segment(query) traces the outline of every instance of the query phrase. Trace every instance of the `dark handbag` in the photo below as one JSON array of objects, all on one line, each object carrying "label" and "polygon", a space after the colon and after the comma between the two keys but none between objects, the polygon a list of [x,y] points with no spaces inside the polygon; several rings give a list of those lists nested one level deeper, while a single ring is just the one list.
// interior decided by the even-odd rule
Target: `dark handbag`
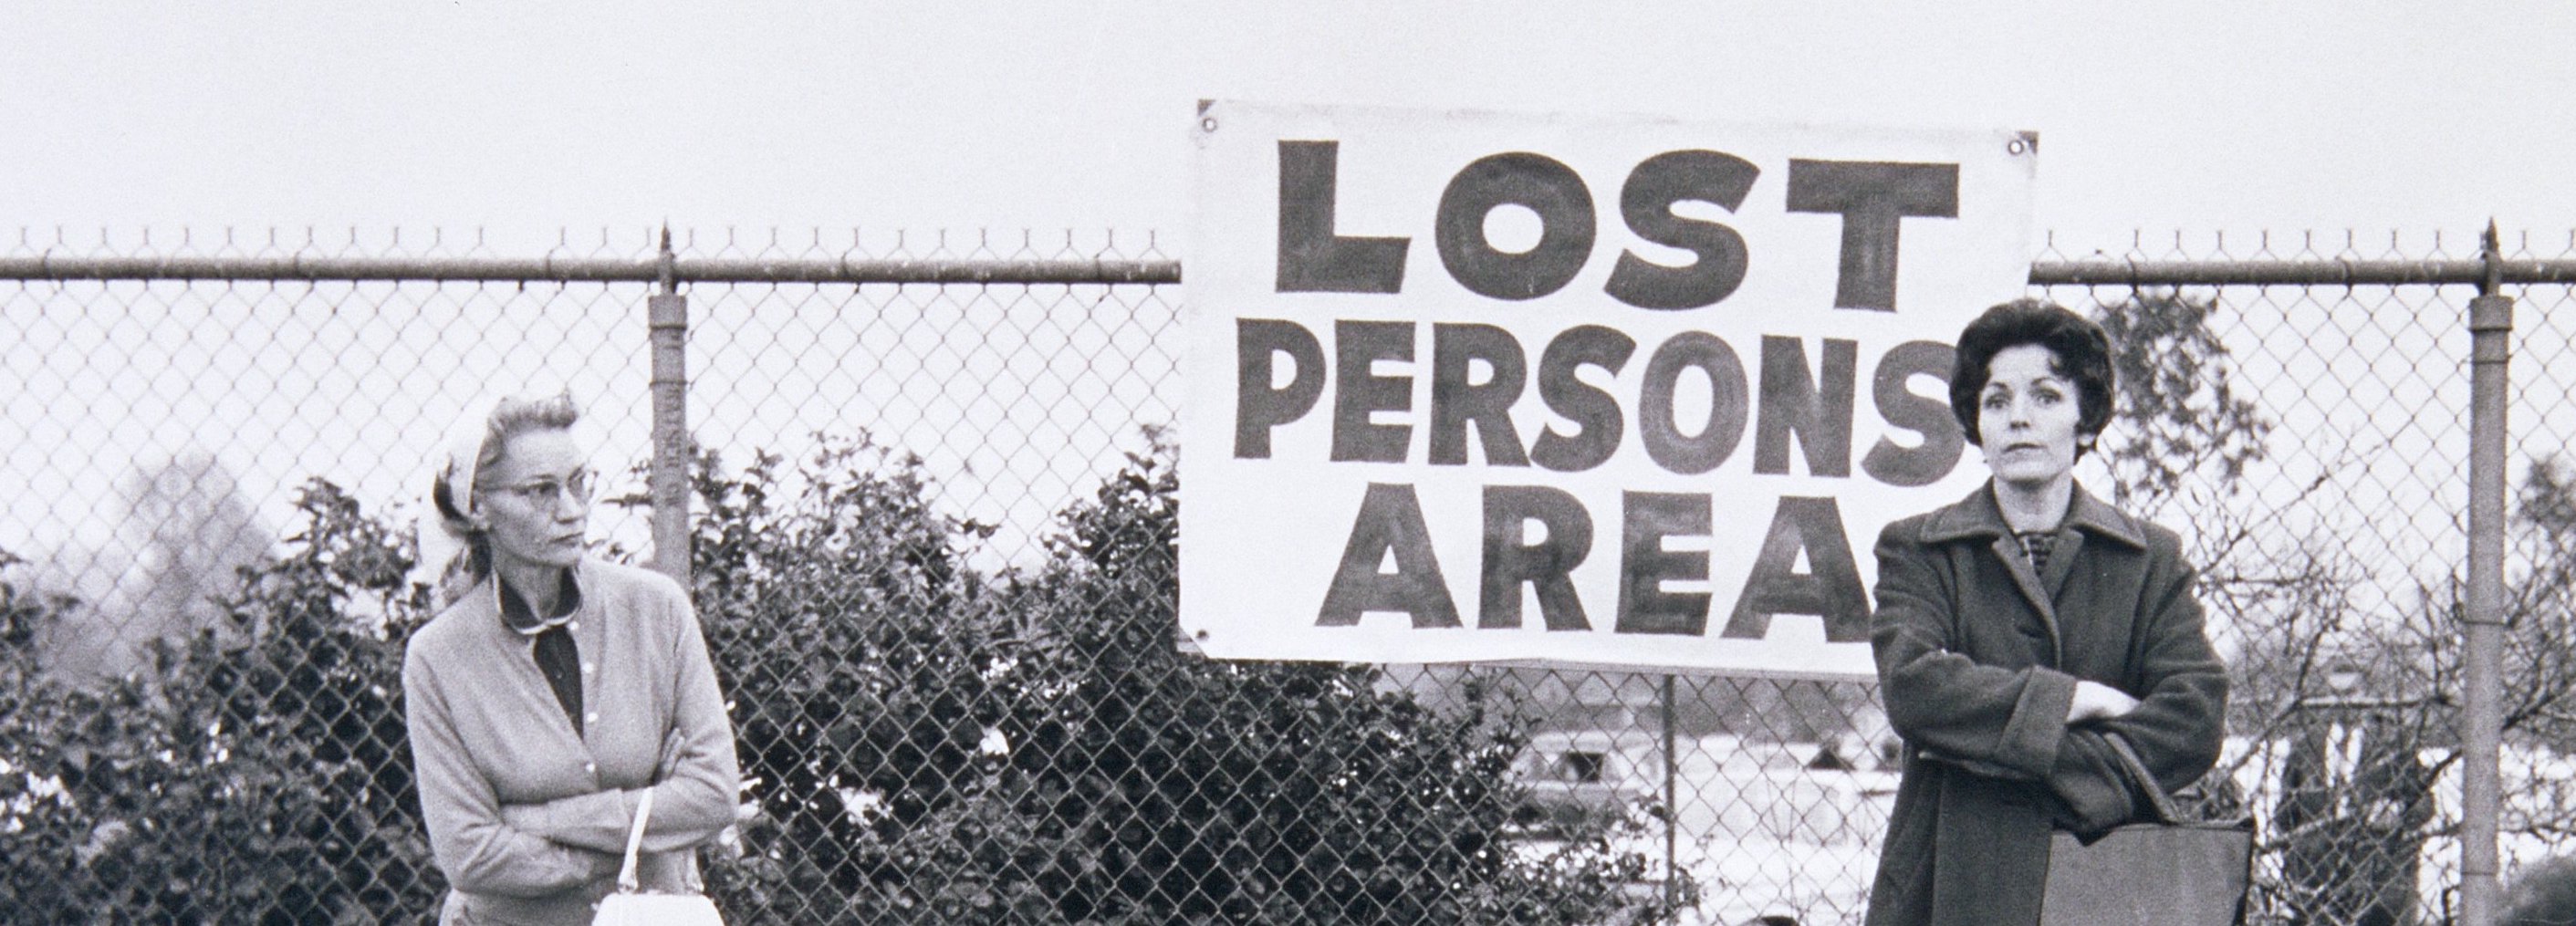
[{"label": "dark handbag", "polygon": [[2241,923],[2250,874],[2254,827],[2250,814],[2233,820],[2187,819],[2122,736],[2106,734],[2122,768],[2148,797],[2153,821],[2120,826],[2087,845],[2064,831],[2053,835],[2042,905],[2041,926],[2234,926]]}]

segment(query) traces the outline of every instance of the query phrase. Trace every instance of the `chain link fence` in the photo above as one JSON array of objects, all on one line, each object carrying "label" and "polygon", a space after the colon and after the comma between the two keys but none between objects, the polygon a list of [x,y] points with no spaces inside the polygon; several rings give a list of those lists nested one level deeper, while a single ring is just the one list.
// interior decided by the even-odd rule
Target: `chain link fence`
[{"label": "chain link fence", "polygon": [[[2061,302],[2127,309],[2166,304],[2169,312],[2109,312],[2123,346],[2157,345],[2158,380],[2128,384],[2120,441],[2107,456],[2122,503],[2180,531],[2202,573],[2202,597],[2234,677],[2228,751],[2206,787],[2212,798],[2253,811],[2260,827],[2251,921],[2311,924],[2454,922],[2461,912],[2465,679],[2460,644],[2469,551],[2470,285],[2060,287],[2043,291]],[[2569,375],[2565,285],[2504,288],[2520,305],[2513,339],[2511,556],[2507,566],[2514,656],[2505,670],[2502,848],[2506,873],[2568,849],[2565,800],[2557,793],[2569,740],[2542,720],[2569,682],[2550,641],[2562,638],[2568,524],[2559,516],[2561,451],[2572,424],[2555,381]],[[2396,265],[2399,276],[2481,257],[2478,242],[2304,236],[2137,245],[2117,259],[2244,267]],[[2503,259],[2564,259],[2569,243],[2520,239],[2503,250]],[[2179,382],[2192,359],[2226,364],[2225,391]],[[2194,322],[2199,335],[2159,329],[2156,315]]]},{"label": "chain link fence", "polygon": [[[652,375],[643,306],[674,266],[730,270],[670,277],[688,298],[691,580],[731,706],[747,788],[739,832],[707,852],[709,887],[734,923],[1858,923],[1895,786],[1897,750],[1872,684],[1528,669],[1208,662],[1175,645],[1179,288],[1151,238],[1070,235],[692,236],[598,236],[522,262],[437,238],[225,236],[71,242],[28,234],[0,252],[0,467],[15,490],[0,497],[0,913],[8,922],[390,922],[427,918],[444,888],[417,817],[400,714],[400,649],[428,612],[410,536],[440,434],[487,388],[539,376],[578,395],[598,466],[614,474],[591,521],[597,556],[649,557]],[[2459,612],[2466,537],[2468,286],[2338,286],[2054,286],[2033,291],[2109,322],[2133,370],[2121,417],[2080,478],[2185,536],[2236,683],[2228,754],[2200,796],[2257,815],[2256,923],[2449,922],[2460,882]],[[2567,287],[2533,284],[2516,295],[2503,844],[2507,871],[2569,848],[2569,579],[2576,574],[2576,470],[2560,448],[2576,433]],[[2474,244],[2336,239],[2181,241],[2061,260],[2271,263],[2474,259]],[[2523,241],[2521,256],[2564,259],[2576,246]]]}]

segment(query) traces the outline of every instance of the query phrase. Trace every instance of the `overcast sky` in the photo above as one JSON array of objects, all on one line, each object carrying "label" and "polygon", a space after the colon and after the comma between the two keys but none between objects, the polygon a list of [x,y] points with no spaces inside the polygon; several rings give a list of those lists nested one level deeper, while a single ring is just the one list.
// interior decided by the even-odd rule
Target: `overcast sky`
[{"label": "overcast sky", "polygon": [[[126,252],[147,228],[157,249],[189,229],[203,245],[231,230],[253,249],[270,228],[379,241],[398,227],[408,247],[440,228],[455,242],[483,229],[496,256],[537,254],[568,228],[578,244],[609,230],[628,254],[653,224],[751,238],[907,230],[1115,234],[1130,253],[1150,233],[1166,255],[1188,257],[1194,102],[1200,98],[1877,125],[2028,129],[2042,134],[2033,225],[2069,254],[2124,247],[2136,231],[2160,254],[2179,230],[2200,255],[2219,231],[2242,254],[2268,229],[2279,253],[2309,230],[2334,254],[2349,230],[2371,256],[2402,231],[2401,253],[2468,253],[2489,216],[2544,255],[2566,254],[2576,219],[2576,4],[2379,2],[1949,3],[1494,2],[1452,3],[495,3],[488,0],[183,4],[23,3],[0,37],[0,253],[62,237],[84,250],[106,230]],[[105,422],[81,419],[74,400],[101,369],[57,356],[72,372],[19,383],[21,403],[49,409],[43,426],[149,457],[151,447],[215,446],[279,507],[309,466],[300,452],[187,403]],[[110,473],[27,429],[18,442],[41,479],[20,500],[52,519],[106,494]],[[168,379],[193,401],[297,402],[296,394],[192,389],[222,379],[137,354],[120,381],[146,393]],[[371,366],[384,394],[422,404],[420,379]],[[155,302],[139,315],[91,319],[162,339]],[[119,334],[104,329],[22,349],[49,356]],[[247,331],[237,360],[258,369],[265,331]],[[437,421],[399,421],[412,443],[434,439]],[[1054,496],[1023,504],[1041,519]]]},{"label": "overcast sky", "polygon": [[503,254],[543,247],[559,227],[834,228],[1160,231],[1168,251],[1185,254],[1192,101],[1202,97],[2032,129],[2043,134],[2035,226],[2077,249],[2125,243],[2129,232],[2329,233],[2469,235],[2491,217],[2557,245],[2576,218],[2576,5],[2543,2],[1783,3],[1662,2],[1284,3],[525,3],[332,2],[247,4],[39,3],[11,11],[0,73],[0,228],[153,229],[486,229]]}]

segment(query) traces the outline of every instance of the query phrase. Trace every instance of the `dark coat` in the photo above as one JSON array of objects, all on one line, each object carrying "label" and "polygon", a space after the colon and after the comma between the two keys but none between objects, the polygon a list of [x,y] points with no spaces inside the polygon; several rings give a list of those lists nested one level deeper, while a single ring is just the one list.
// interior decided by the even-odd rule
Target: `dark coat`
[{"label": "dark coat", "polygon": [[[2399,717],[2322,705],[2304,710],[2284,763],[2281,796],[2274,816],[2274,833],[2283,845],[2283,886],[2294,924],[2348,924],[2386,926],[2417,923],[2417,884],[2427,825],[2434,815],[2433,776],[2418,755],[2421,739]],[[2335,753],[2351,748],[2354,768],[2338,770]]]},{"label": "dark coat", "polygon": [[[2103,731],[2122,733],[2168,790],[2188,786],[2213,767],[2222,743],[2227,677],[2204,633],[2193,570],[2182,562],[2177,536],[2104,504],[2078,489],[2043,576],[2034,574],[1987,487],[1950,506],[1892,523],[1880,534],[1872,640],[1888,718],[1906,744],[1904,771],[1869,904],[1870,926],[2011,926],[2037,923],[2052,829],[2094,833],[2131,820],[2144,801],[2119,773]],[[2078,679],[2108,684],[2140,699],[2138,708],[2120,720],[2069,726],[2065,721]]]}]

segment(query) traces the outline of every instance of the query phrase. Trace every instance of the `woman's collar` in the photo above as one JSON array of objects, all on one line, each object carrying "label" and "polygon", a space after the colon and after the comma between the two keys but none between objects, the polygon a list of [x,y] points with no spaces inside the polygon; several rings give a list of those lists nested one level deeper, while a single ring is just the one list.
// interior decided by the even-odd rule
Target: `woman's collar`
[{"label": "woman's collar", "polygon": [[[1925,534],[1926,540],[1938,542],[1975,538],[1990,540],[2011,533],[1993,493],[1993,484],[1991,479],[1967,496],[1934,512]],[[2145,547],[2144,532],[2132,517],[2093,496],[2078,483],[2073,488],[2069,513],[2060,528],[2077,528],[2139,548]]]},{"label": "woman's collar", "polygon": [[559,596],[556,612],[542,619],[538,618],[525,598],[495,571],[491,577],[495,606],[503,625],[522,635],[533,635],[570,621],[582,604],[577,564],[559,570]]}]

